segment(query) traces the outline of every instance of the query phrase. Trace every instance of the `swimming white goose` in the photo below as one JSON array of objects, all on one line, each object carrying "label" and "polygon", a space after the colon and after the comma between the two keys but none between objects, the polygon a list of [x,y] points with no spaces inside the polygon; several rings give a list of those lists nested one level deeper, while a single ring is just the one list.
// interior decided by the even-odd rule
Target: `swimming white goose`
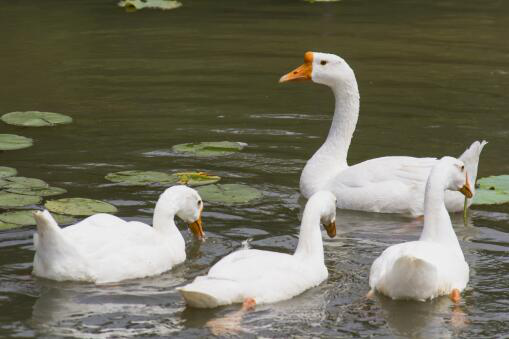
[{"label": "swimming white goose", "polygon": [[472,197],[470,180],[463,162],[451,157],[442,157],[433,167],[426,184],[424,210],[424,227],[419,240],[399,244],[388,247],[373,263],[371,268],[369,282],[371,289],[370,295],[375,290],[394,299],[409,299],[422,300],[431,299],[443,295],[450,295],[451,299],[457,302],[460,298],[460,292],[465,288],[469,278],[469,269],[455,233],[452,227],[450,218],[445,206],[444,198],[446,190],[459,191],[468,197]]},{"label": "swimming white goose", "polygon": [[256,304],[276,302],[292,298],[310,288],[318,285],[328,277],[328,272],[324,262],[324,256],[320,222],[324,225],[330,238],[336,235],[335,220],[336,211],[335,198],[330,192],[321,191],[314,194],[307,203],[302,218],[298,245],[294,255],[276,252],[251,249],[242,249],[230,254],[219,261],[211,268],[206,276],[199,276],[191,283],[178,289],[189,306],[203,308],[209,308],[236,303],[244,303],[244,308],[250,308]]},{"label": "swimming white goose", "polygon": [[184,261],[186,257],[184,239],[175,224],[174,217],[176,215],[188,224],[192,232],[201,239],[204,235],[201,223],[201,215],[203,203],[198,193],[189,187],[179,185],[168,188],[161,195],[155,207],[153,218],[153,227],[137,221],[126,221],[109,214],[98,214],[91,216],[76,224],[61,229],[47,210],[33,213],[37,224],[37,232],[34,236],[35,253],[33,275],[59,281],[71,280],[93,282],[97,284],[110,283],[159,274]]},{"label": "swimming white goose", "polygon": [[[347,154],[359,115],[359,93],[354,73],[345,60],[336,55],[306,51],[303,65],[280,78],[280,82],[307,80],[330,87],[334,94],[336,103],[332,124],[326,141],[308,161],[303,170],[300,180],[300,191],[307,199],[316,191],[327,189],[336,195],[338,208],[388,213],[402,213],[417,216],[423,214],[423,202],[425,182],[432,167],[436,162],[436,158],[419,158],[403,156],[393,156],[371,159],[352,166],[347,165]],[[471,183],[475,183],[480,153],[486,143],[476,141],[458,158],[464,162],[469,174]],[[464,199],[459,192],[447,192],[445,201],[448,210],[454,212],[463,210]]]}]

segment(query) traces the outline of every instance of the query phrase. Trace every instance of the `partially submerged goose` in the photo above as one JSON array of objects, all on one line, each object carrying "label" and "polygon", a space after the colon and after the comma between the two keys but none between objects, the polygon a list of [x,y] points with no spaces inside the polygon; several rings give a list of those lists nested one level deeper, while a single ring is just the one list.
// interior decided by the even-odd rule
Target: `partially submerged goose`
[{"label": "partially submerged goose", "polygon": [[35,253],[33,275],[59,281],[71,280],[93,282],[97,284],[108,283],[160,274],[183,262],[186,257],[184,239],[175,224],[174,217],[176,215],[188,224],[192,232],[200,239],[204,236],[201,221],[203,203],[198,193],[189,187],[179,185],[168,188],[159,198],[154,211],[153,227],[137,221],[126,221],[109,214],[98,214],[91,216],[76,224],[61,229],[47,210],[34,213],[37,224],[37,232],[34,236]]},{"label": "partially submerged goose", "polygon": [[[313,52],[306,52],[303,65],[280,78],[280,82],[308,80],[331,87],[335,97],[335,111],[331,127],[326,141],[308,161],[303,170],[300,180],[300,191],[307,198],[317,191],[326,189],[332,191],[337,198],[338,208],[376,212],[409,214],[414,216],[423,215],[423,200],[425,183],[431,169],[438,161],[434,158],[419,158],[404,156],[390,156],[368,160],[352,166],[347,165],[347,154],[358,119],[360,97],[354,72],[344,60],[337,55]],[[475,183],[480,153],[486,143],[476,141],[458,158],[464,162],[469,174],[470,182]],[[447,191],[445,201],[448,210],[454,212],[463,210],[464,200],[460,193]]]},{"label": "partially submerged goose", "polygon": [[465,288],[469,278],[469,267],[465,260],[444,202],[444,195],[446,190],[459,191],[468,197],[472,197],[470,178],[463,162],[451,157],[444,157],[436,162],[429,176],[426,186],[424,209],[424,227],[419,240],[399,244],[388,247],[372,264],[369,280],[371,294],[376,290],[394,299],[409,299],[422,300],[431,299],[443,295],[449,295],[453,301],[459,301],[461,291]]}]

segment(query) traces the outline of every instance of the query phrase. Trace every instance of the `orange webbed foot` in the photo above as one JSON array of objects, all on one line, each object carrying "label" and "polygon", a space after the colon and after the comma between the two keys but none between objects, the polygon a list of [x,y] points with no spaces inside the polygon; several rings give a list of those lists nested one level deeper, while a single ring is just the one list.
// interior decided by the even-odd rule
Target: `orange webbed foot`
[{"label": "orange webbed foot", "polygon": [[249,311],[254,309],[256,305],[256,303],[255,299],[251,298],[245,298],[243,303],[242,306],[242,310],[245,311]]},{"label": "orange webbed foot", "polygon": [[461,297],[459,289],[455,289],[457,288],[453,289],[449,296],[452,301],[456,303],[458,303],[461,299]]}]

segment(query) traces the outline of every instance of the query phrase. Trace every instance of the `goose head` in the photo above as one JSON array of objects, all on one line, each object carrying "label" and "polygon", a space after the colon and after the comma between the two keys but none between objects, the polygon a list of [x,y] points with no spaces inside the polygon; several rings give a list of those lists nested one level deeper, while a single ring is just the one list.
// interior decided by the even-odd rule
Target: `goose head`
[{"label": "goose head", "polygon": [[318,191],[310,197],[307,205],[313,206],[319,211],[320,219],[321,224],[322,224],[327,232],[328,236],[331,238],[335,237],[336,233],[336,226],[335,222],[336,218],[336,198],[331,192],[327,191]]},{"label": "goose head", "polygon": [[[176,214],[181,220],[188,224],[191,231],[198,239],[203,239],[204,233],[202,226],[201,216],[203,209],[203,201],[197,191],[184,185],[177,185],[169,188],[161,195],[171,197],[166,204],[173,204],[177,207]],[[166,206],[169,208],[172,206]]]},{"label": "goose head", "polygon": [[445,167],[444,173],[446,180],[445,184],[447,189],[460,192],[468,198],[472,198],[473,195],[469,178],[464,164],[462,161],[455,158],[446,156],[440,159],[440,164]]},{"label": "goose head", "polygon": [[353,71],[344,59],[338,56],[333,54],[315,52],[307,51],[304,56],[304,64],[283,76],[279,80],[280,83],[292,81],[300,81],[311,80],[316,83],[325,85],[334,88],[339,86],[356,84],[355,76]]}]

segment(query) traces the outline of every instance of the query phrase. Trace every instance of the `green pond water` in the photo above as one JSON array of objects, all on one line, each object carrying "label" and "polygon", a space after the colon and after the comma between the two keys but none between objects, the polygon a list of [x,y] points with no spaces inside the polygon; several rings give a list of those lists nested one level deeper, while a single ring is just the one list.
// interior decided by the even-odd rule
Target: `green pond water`
[{"label": "green pond water", "polygon": [[[34,227],[0,232],[0,337],[82,337],[93,338],[137,336],[207,337],[213,334],[207,322],[231,315],[239,306],[202,310],[187,309],[174,288],[205,272],[223,256],[241,247],[246,238],[254,248],[291,252],[296,246],[303,201],[298,192],[300,170],[328,133],[334,103],[329,88],[310,83],[278,84],[279,77],[302,63],[303,53],[309,49],[342,55],[356,72],[361,95],[360,119],[349,154],[350,164],[383,155],[458,156],[473,140],[489,140],[481,158],[479,176],[509,174],[508,150],[509,136],[509,42],[509,1],[391,1],[344,0],[339,2],[310,4],[299,0],[222,1],[184,0],[181,8],[170,11],[149,10],[127,13],[110,0],[24,0],[0,2],[0,113],[29,110],[59,112],[73,116],[73,124],[54,127],[24,128],[0,124],[0,133],[18,134],[35,139],[33,148],[0,153],[0,166],[16,167],[21,176],[40,178],[69,192],[60,197],[82,197],[104,200],[118,206],[118,216],[150,223],[153,206],[164,187],[121,187],[103,179],[107,173],[126,170],[203,171],[224,177],[222,183],[243,183],[262,190],[265,198],[252,204],[229,207],[206,204],[203,218],[207,241],[199,244],[185,231],[188,261],[163,275],[104,287],[72,283],[57,283],[31,277]],[[469,285],[459,306],[442,297],[427,303],[392,301],[383,297],[367,300],[369,266],[387,245],[414,239],[419,235],[423,223],[400,216],[338,211],[336,239],[324,238],[326,264],[330,273],[328,281],[289,301],[258,307],[244,316],[239,334],[248,337],[473,337],[505,337],[509,331],[509,207],[491,206],[471,209],[467,227],[459,214],[451,217],[471,271]],[[244,151],[211,160],[173,153],[174,144],[226,140],[248,143]]]}]

